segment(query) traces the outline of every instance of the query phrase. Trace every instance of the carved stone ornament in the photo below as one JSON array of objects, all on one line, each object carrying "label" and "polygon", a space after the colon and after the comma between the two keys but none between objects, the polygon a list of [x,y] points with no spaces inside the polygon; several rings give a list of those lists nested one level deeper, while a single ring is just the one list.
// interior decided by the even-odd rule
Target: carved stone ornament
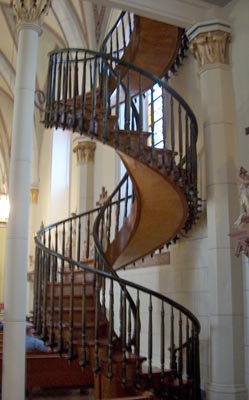
[{"label": "carved stone ornament", "polygon": [[30,200],[31,204],[37,204],[38,202],[39,189],[37,188],[31,188],[30,191]]},{"label": "carved stone ornament", "polygon": [[229,44],[231,40],[231,34],[228,32],[217,30],[218,31],[204,32],[200,33],[191,41],[190,45],[190,49],[197,61],[200,67],[201,67],[207,64],[214,64],[216,63],[229,64]]},{"label": "carved stone ornament", "polygon": [[44,18],[47,14],[50,6],[52,2],[52,0],[11,0],[10,4],[13,9],[17,24],[25,22],[28,23],[38,23],[40,26],[42,23]]},{"label": "carved stone ornament", "polygon": [[73,150],[76,154],[77,159],[77,163],[80,164],[91,162],[94,162],[94,156],[96,147],[96,143],[92,141],[78,141],[74,147]]}]

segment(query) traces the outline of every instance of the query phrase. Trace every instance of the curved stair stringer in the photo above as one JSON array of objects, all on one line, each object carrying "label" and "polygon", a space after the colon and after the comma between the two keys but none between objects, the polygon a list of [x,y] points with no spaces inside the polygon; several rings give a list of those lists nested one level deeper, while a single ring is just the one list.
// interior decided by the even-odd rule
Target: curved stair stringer
[{"label": "curved stair stringer", "polygon": [[181,188],[172,181],[169,177],[158,172],[158,171],[120,151],[117,151],[127,170],[134,183],[134,188],[138,205],[136,207],[137,212],[132,214],[134,219],[133,224],[128,223],[134,227],[130,233],[129,238],[125,239],[127,236],[127,227],[125,223],[114,240],[108,247],[105,256],[111,266],[116,270],[129,264],[151,253],[173,239],[179,233],[186,223],[188,208],[187,200]]}]

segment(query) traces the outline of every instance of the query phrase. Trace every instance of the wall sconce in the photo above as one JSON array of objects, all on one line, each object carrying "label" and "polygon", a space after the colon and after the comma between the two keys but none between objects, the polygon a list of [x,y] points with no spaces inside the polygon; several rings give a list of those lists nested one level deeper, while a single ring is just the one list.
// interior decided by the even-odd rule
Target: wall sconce
[{"label": "wall sconce", "polygon": [[0,222],[3,223],[7,223],[8,217],[9,215],[9,211],[10,207],[8,195],[4,193],[0,193]]}]

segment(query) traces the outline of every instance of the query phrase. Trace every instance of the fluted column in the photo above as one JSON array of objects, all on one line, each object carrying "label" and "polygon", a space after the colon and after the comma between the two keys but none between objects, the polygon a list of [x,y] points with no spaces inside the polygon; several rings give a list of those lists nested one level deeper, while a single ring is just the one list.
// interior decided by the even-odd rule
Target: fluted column
[{"label": "fluted column", "polygon": [[10,212],[8,224],[6,266],[5,297],[5,315],[3,361],[2,400],[20,399],[25,399],[25,327],[27,292],[28,246],[29,216],[29,195],[31,175],[32,140],[35,82],[37,61],[38,36],[41,31],[42,19],[47,12],[51,1],[40,0],[26,1],[16,1],[11,2],[17,23],[18,41],[18,53],[16,71],[13,124],[11,151],[9,196],[10,200]]},{"label": "fluted column", "polygon": [[243,328],[242,268],[240,260],[235,257],[233,248],[229,234],[238,214],[238,194],[236,178],[237,172],[237,159],[234,98],[232,76],[229,61],[229,44],[231,40],[230,27],[225,23],[217,21],[210,21],[193,26],[188,32],[191,50],[198,62],[204,122],[204,138],[207,163],[207,198],[208,244],[209,297],[210,349],[210,383],[208,387],[208,400],[247,400],[247,393],[244,383]]}]

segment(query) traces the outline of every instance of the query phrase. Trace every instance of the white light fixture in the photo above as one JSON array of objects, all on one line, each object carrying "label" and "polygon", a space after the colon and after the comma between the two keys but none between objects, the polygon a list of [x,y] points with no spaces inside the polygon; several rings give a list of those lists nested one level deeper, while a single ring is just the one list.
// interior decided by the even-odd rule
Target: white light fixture
[{"label": "white light fixture", "polygon": [[10,206],[9,202],[9,198],[7,194],[7,188],[5,183],[5,179],[3,178],[2,186],[2,190],[0,192],[0,223],[6,223],[8,219]]},{"label": "white light fixture", "polygon": [[4,222],[6,223],[8,219],[10,206],[9,202],[9,198],[8,198],[7,194],[0,193],[0,222]]}]

